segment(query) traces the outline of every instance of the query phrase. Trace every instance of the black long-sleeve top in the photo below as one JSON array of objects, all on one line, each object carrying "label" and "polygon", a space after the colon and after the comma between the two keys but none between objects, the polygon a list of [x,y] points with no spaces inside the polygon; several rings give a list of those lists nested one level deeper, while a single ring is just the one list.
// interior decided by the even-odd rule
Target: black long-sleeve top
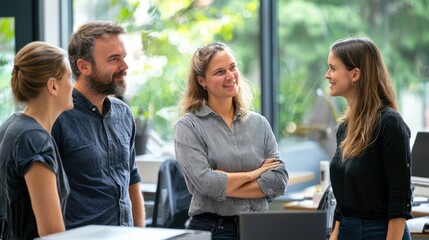
[{"label": "black long-sleeve top", "polygon": [[410,130],[398,112],[391,108],[386,108],[381,112],[381,116],[377,128],[379,133],[375,142],[370,146],[366,150],[360,157],[349,159],[342,161],[341,152],[339,145],[345,137],[347,127],[347,123],[341,123],[337,133],[337,150],[331,162],[330,169],[330,174],[332,186],[337,203],[334,219],[340,221],[340,215],[356,217],[367,219],[382,218],[392,219],[393,218],[403,218],[407,219],[411,218],[411,197],[412,193],[410,181],[411,175],[410,163],[411,157],[409,140],[410,136]]}]

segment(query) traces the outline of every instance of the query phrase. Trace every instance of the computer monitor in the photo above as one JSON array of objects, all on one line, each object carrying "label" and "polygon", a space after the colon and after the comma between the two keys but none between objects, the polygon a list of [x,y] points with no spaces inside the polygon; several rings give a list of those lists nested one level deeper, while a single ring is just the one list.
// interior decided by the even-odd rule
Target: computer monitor
[{"label": "computer monitor", "polygon": [[239,226],[240,232],[240,240],[258,240],[265,239],[273,240],[296,239],[327,239],[326,211],[270,211],[262,213],[246,213],[240,214]]},{"label": "computer monitor", "polygon": [[418,132],[414,143],[412,149],[411,181],[414,187],[414,193],[413,191],[414,196],[418,196],[429,197],[429,132]]}]

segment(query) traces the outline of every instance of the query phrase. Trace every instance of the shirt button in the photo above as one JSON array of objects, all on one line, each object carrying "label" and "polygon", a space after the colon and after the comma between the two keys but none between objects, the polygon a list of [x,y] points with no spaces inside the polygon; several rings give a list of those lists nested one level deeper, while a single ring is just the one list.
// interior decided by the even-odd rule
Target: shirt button
[{"label": "shirt button", "polygon": [[94,113],[96,111],[96,107],[92,107],[91,111],[92,110]]}]

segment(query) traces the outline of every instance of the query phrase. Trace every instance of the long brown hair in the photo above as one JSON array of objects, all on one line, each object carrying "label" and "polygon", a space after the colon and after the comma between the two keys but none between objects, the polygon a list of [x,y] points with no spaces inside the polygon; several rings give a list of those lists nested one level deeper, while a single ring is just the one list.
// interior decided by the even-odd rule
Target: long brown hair
[{"label": "long brown hair", "polygon": [[380,113],[384,108],[389,107],[398,110],[391,78],[380,52],[372,40],[365,38],[350,38],[338,40],[331,47],[331,52],[341,60],[348,70],[359,68],[361,71],[360,79],[355,83],[357,88],[356,105],[352,108],[349,106],[346,110],[344,115],[340,120],[347,124],[347,133],[340,145],[342,152],[343,161],[344,160],[360,156],[376,139],[378,135],[377,128],[380,118]]},{"label": "long brown hair", "polygon": [[[188,112],[194,112],[200,109],[206,102],[208,97],[207,92],[198,82],[198,76],[203,76],[204,78],[210,62],[215,54],[221,51],[226,51],[233,54],[230,48],[226,44],[219,42],[214,42],[197,49],[192,58],[188,79],[187,86],[180,104],[179,114],[181,116]],[[247,80],[242,77],[239,81],[239,92],[237,96],[233,97],[233,102],[235,109],[240,109],[242,113],[241,118],[247,115],[251,105],[252,97],[249,84]]]}]

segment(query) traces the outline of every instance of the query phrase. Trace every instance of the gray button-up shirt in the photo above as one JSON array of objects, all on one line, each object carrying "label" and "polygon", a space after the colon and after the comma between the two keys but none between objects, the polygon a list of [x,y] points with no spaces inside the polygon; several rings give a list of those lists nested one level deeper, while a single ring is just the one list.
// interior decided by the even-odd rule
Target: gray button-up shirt
[{"label": "gray button-up shirt", "polygon": [[263,198],[238,198],[226,197],[227,176],[223,173],[214,172],[213,170],[222,170],[228,172],[245,172],[253,170],[261,166],[264,160],[271,157],[280,158],[275,137],[267,120],[260,114],[251,111],[246,118],[239,118],[242,113],[237,111],[230,128],[222,118],[205,105],[202,109],[194,114],[186,113],[175,125],[175,145],[176,157],[184,173],[188,188],[193,195],[188,215],[193,216],[204,212],[215,213],[222,216],[237,215],[244,212],[263,212],[268,210],[268,201],[284,194],[288,180],[288,175],[283,162],[276,168],[261,175],[257,180],[261,190],[268,196]]}]

